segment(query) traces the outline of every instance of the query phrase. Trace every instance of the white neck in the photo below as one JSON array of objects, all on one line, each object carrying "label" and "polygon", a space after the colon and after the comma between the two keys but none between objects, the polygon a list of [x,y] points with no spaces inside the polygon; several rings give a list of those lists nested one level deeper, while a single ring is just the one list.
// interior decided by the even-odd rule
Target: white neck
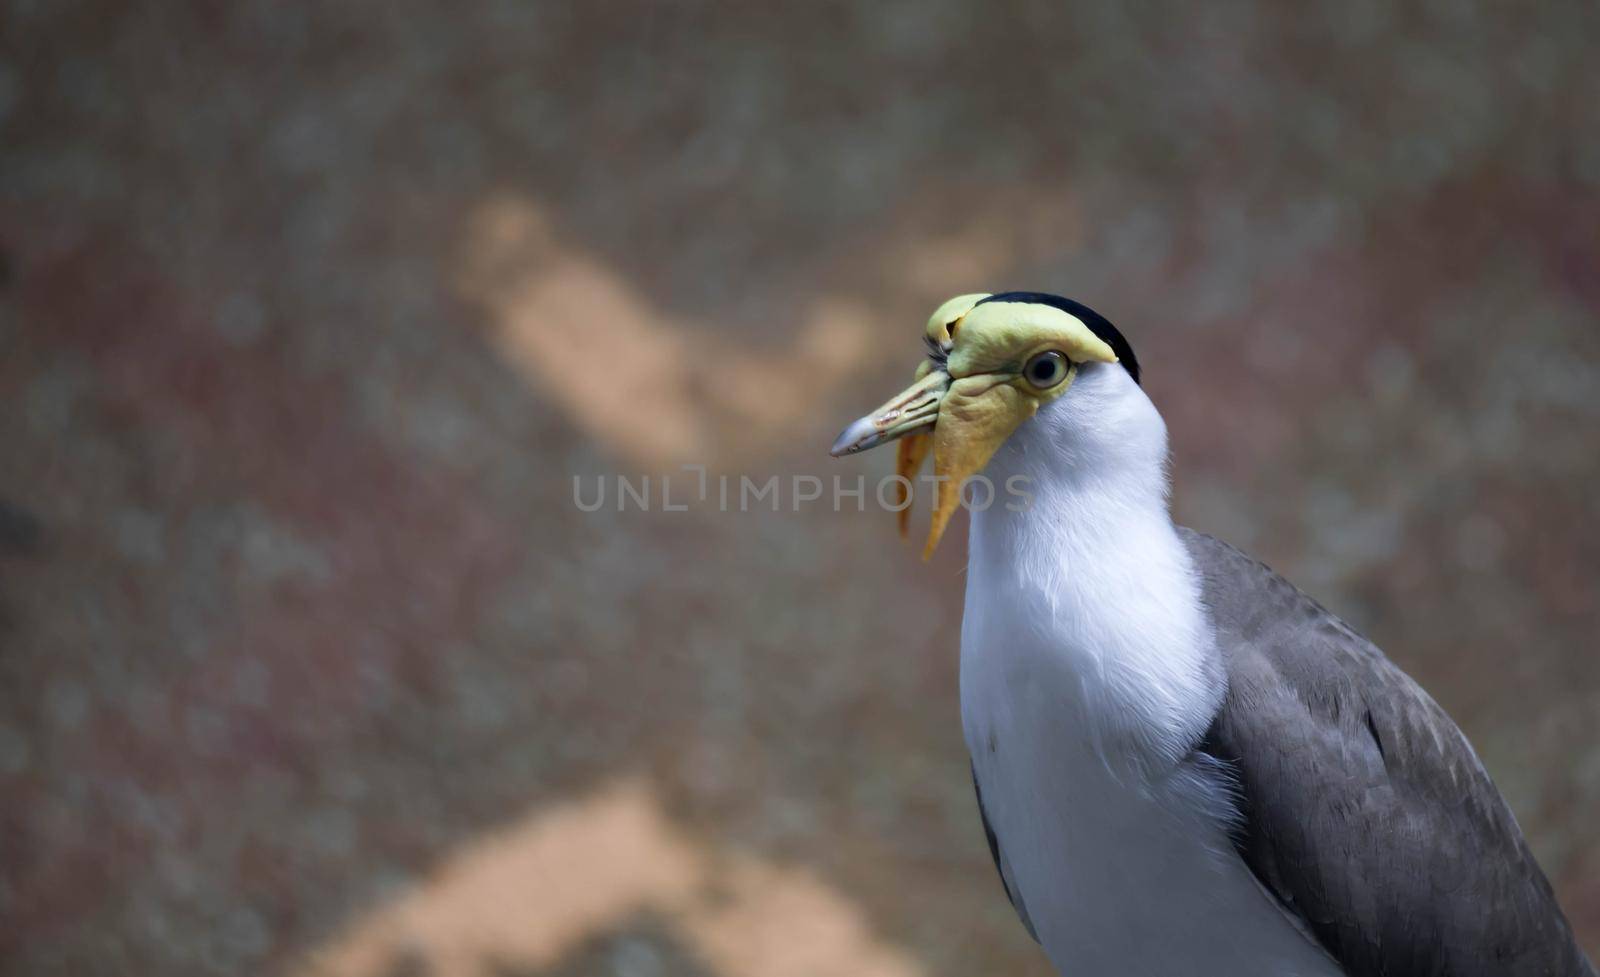
[{"label": "white neck", "polygon": [[999,502],[972,514],[963,648],[993,648],[993,642],[965,640],[987,629],[1016,627],[1017,622],[1040,622],[1023,643],[1065,671],[1080,694],[1069,706],[1078,707],[1106,761],[1124,760],[1151,773],[1178,763],[1204,731],[1221,698],[1223,678],[1191,560],[1171,521],[1167,506],[1166,427],[1147,396],[1118,365],[1092,364],[1083,367],[1071,388],[1016,431],[984,470],[1004,500],[1007,479],[1023,475],[1032,502],[1016,512]]},{"label": "white neck", "polygon": [[1003,499],[1006,478],[1031,478],[1032,505],[1010,512],[1000,502],[973,514],[961,664],[962,722],[986,817],[1000,846],[1002,870],[1052,960],[1063,974],[1336,974],[1337,966],[1295,928],[1232,851],[1226,827],[1236,814],[1230,792],[1191,751],[1217,711],[1225,682],[1191,559],[1167,512],[1165,484],[1166,434],[1153,405],[1119,366],[1089,366],[1062,396],[1018,429],[986,469]]}]

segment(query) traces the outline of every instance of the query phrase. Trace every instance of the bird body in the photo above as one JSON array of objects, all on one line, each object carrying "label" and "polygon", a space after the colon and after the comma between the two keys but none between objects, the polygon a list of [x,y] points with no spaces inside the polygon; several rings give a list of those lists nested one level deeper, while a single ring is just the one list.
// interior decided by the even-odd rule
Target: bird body
[{"label": "bird body", "polygon": [[[1050,958],[1065,975],[1332,975],[1340,972],[1327,955],[1293,925],[1235,854],[1228,834],[1235,809],[1224,774],[1215,761],[1194,752],[1224,698],[1225,678],[1201,601],[1200,577],[1165,508],[1165,427],[1147,399],[1117,396],[1127,374],[1114,368],[1084,372],[1071,393],[1018,430],[991,460],[985,473],[996,482],[1023,475],[1034,497],[1021,512],[994,505],[972,515],[961,649],[961,715],[986,818],[1006,854],[1006,886]],[[1121,411],[1115,444],[1076,434],[1085,415]]]},{"label": "bird body", "polygon": [[1216,539],[1176,526],[1168,513],[1167,426],[1141,387],[1133,350],[1109,322],[1076,302],[1038,293],[959,296],[936,310],[925,331],[931,354],[912,387],[845,429],[832,451],[843,455],[901,437],[900,474],[911,475],[931,449],[941,483],[926,551],[936,546],[968,476],[1026,488],[1028,503],[973,506],[961,644],[962,719],[983,826],[1007,896],[1055,966],[1067,977],[1233,977],[1595,977],[1513,817],[1467,741],[1441,708],[1373,645],[1272,571]]}]

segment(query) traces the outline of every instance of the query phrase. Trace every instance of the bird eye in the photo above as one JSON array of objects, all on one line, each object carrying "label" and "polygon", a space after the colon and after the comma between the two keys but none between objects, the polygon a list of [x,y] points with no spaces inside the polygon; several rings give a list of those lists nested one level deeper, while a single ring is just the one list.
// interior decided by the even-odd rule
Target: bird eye
[{"label": "bird eye", "polygon": [[1039,354],[1031,359],[1024,368],[1024,374],[1030,384],[1039,389],[1045,389],[1055,386],[1065,378],[1069,368],[1069,360],[1061,353],[1054,350]]}]

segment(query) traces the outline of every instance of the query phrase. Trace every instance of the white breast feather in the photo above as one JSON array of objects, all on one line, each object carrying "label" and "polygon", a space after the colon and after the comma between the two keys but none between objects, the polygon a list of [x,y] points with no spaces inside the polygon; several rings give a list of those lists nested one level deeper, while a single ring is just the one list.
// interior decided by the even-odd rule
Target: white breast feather
[{"label": "white breast feather", "polygon": [[1190,754],[1220,704],[1225,682],[1192,565],[1166,511],[1166,429],[1154,407],[1118,366],[1089,366],[1070,390],[1017,431],[984,472],[999,486],[1013,475],[1026,475],[1034,499],[1023,512],[1009,512],[1000,501],[972,518],[961,671],[963,723],[988,814],[1040,939],[1057,968],[1072,977],[1194,974],[1336,975],[1339,968],[1292,925],[1235,854],[1227,834],[1233,803],[1212,772]]}]

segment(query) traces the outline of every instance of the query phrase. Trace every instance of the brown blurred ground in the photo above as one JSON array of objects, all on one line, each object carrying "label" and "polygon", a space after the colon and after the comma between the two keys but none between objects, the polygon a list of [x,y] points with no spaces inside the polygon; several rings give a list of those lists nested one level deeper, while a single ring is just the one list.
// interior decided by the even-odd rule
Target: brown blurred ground
[{"label": "brown blurred ground", "polygon": [[18,974],[948,975],[1048,973],[994,881],[970,799],[954,689],[962,545],[924,567],[878,511],[578,513],[571,477],[672,472],[685,461],[736,474],[883,474],[887,458],[830,463],[821,454],[838,427],[905,377],[926,312],[954,292],[1024,287],[1063,291],[1097,306],[1129,333],[1173,432],[1178,513],[1266,558],[1376,638],[1460,720],[1508,796],[1590,950],[1600,949],[1600,599],[1600,27],[1591,5],[1344,2],[1315,15],[1270,5],[654,4],[115,4],[12,2],[0,14],[0,948],[0,968]]}]

